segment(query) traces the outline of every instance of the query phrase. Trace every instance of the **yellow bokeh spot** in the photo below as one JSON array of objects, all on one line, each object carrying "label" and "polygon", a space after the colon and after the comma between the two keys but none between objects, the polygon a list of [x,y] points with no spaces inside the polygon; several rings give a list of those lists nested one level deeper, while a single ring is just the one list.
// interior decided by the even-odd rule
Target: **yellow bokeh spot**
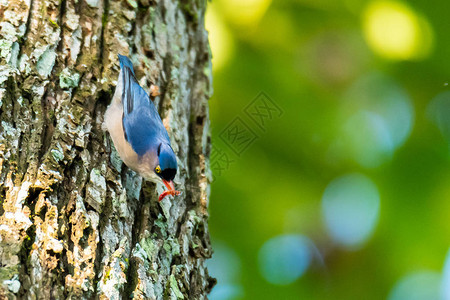
[{"label": "yellow bokeh spot", "polygon": [[383,1],[375,1],[368,5],[365,11],[363,19],[364,34],[367,41],[372,50],[382,56],[390,59],[405,60],[409,60],[425,58],[431,52],[432,46],[432,33],[431,28],[427,21],[416,13],[407,5],[399,2]]},{"label": "yellow bokeh spot", "polygon": [[239,26],[244,26],[251,27],[256,26],[267,10],[272,0],[221,0],[220,5],[222,9],[225,13],[228,20],[235,24]]},{"label": "yellow bokeh spot", "polygon": [[234,43],[230,32],[223,21],[218,13],[216,8],[212,5],[208,5],[208,9],[207,9],[205,26],[209,34],[209,41],[211,49],[212,55],[212,66],[214,71],[216,71],[223,67],[226,63],[231,57],[233,52],[233,47]]}]

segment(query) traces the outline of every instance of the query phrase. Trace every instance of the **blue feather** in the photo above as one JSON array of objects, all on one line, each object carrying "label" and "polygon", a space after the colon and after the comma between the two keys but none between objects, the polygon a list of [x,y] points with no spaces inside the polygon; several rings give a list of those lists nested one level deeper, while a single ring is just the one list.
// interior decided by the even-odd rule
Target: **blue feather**
[{"label": "blue feather", "polygon": [[131,62],[127,57],[119,55],[120,64],[123,74],[123,86],[122,101],[124,113],[122,121],[126,139],[131,145],[133,149],[140,157],[149,151],[156,151],[161,143],[166,143],[170,145],[170,140],[168,134],[154,105],[150,98],[143,88],[139,85],[135,77],[133,67]]},{"label": "blue feather", "polygon": [[177,164],[175,155],[173,151],[173,150],[169,144],[161,144],[158,149],[158,154],[160,165],[163,170],[166,169],[177,169]]},{"label": "blue feather", "polygon": [[132,71],[133,75],[134,76],[135,76],[133,66],[131,60],[126,56],[125,56],[118,54],[120,64],[120,68],[123,69],[125,68],[123,67],[127,67]]}]

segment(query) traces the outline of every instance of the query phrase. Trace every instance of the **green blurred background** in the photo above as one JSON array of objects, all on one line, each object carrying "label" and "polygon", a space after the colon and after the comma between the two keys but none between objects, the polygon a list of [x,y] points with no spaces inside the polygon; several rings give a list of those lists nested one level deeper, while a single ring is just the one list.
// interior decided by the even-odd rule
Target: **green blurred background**
[{"label": "green blurred background", "polygon": [[208,263],[211,275],[219,279],[210,299],[450,299],[450,258],[446,258],[450,243],[450,36],[449,0],[394,2],[390,1],[326,0],[213,0],[209,5],[206,21],[213,57],[214,94],[210,102],[213,147],[211,165],[214,174],[210,202],[210,229],[214,251],[213,257]]}]

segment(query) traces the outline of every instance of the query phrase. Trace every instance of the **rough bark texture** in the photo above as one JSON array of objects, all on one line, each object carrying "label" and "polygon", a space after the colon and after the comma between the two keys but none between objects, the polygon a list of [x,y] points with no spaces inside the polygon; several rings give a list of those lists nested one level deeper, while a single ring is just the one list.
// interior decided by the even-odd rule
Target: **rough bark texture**
[{"label": "rough bark texture", "polygon": [[[124,1],[102,0],[0,0],[0,278],[0,298],[41,299],[99,298],[104,299],[203,299],[215,281],[208,276],[204,262],[211,254],[207,223],[208,189],[209,122],[207,101],[211,92],[211,72],[208,39],[203,23],[206,2],[202,0],[130,0]],[[175,186],[184,193],[176,198],[168,197],[158,204],[157,197],[164,187],[145,182],[119,160],[108,133],[102,130],[103,114],[112,96],[119,72],[117,53],[130,54],[141,85],[148,90],[151,84],[158,86],[162,95],[154,99],[169,133],[179,164]]]}]

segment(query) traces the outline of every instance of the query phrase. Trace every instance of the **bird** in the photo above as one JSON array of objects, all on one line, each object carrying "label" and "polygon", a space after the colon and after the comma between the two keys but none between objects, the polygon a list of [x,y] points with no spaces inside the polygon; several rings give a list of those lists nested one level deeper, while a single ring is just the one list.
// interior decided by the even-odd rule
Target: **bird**
[{"label": "bird", "polygon": [[179,195],[180,191],[176,191],[173,180],[177,172],[177,161],[176,156],[172,148],[169,136],[155,107],[149,96],[139,84],[136,78],[132,62],[128,57],[119,54],[120,71],[116,88],[112,100],[105,113],[104,124],[110,135],[114,145],[122,160],[127,166],[135,171],[145,179],[157,183],[162,183],[168,188],[158,197],[159,202],[167,195]]}]

